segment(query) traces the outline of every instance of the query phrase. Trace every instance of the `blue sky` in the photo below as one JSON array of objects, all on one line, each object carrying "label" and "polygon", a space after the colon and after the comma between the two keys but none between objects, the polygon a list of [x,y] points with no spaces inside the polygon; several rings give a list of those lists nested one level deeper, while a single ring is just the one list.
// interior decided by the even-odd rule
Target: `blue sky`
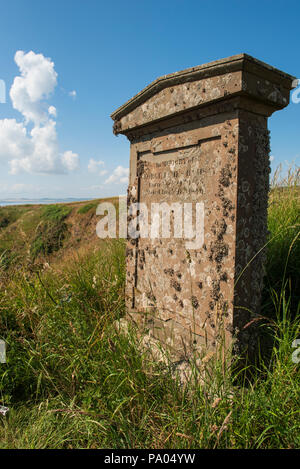
[{"label": "blue sky", "polygon": [[[53,0],[49,2],[38,0],[0,1],[0,78],[6,83],[6,103],[0,104],[0,198],[15,197],[103,197],[125,193],[130,144],[124,136],[113,136],[110,114],[118,107],[159,76],[243,52],[250,54],[288,73],[300,78],[299,52],[300,48],[299,24],[300,2],[273,0],[247,1],[231,0],[210,2],[199,0],[104,1],[100,0]],[[284,162],[299,159],[300,104],[291,103],[286,109],[276,113],[270,118],[272,167]],[[42,161],[38,160],[37,153],[42,150],[47,157]],[[45,133],[36,132],[40,125],[44,126]],[[26,158],[19,154],[22,148],[26,149]],[[28,102],[28,92],[33,100]],[[31,143],[34,134],[35,146]]]}]

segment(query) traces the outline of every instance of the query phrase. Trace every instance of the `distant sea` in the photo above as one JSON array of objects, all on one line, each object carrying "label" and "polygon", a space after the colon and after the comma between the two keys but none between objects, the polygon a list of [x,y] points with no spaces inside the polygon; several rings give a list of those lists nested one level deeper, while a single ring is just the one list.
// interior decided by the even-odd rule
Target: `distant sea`
[{"label": "distant sea", "polygon": [[21,198],[17,199],[10,198],[12,199],[0,199],[0,206],[17,205],[22,205],[33,204],[31,205],[46,204],[67,203],[84,201],[89,200],[95,200],[92,198],[69,198],[53,199],[49,198],[33,199],[29,199]]}]

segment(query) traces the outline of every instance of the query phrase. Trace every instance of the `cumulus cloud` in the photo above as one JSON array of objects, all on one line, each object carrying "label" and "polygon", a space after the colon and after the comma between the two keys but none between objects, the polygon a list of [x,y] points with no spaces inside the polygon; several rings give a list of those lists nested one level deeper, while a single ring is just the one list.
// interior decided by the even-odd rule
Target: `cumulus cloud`
[{"label": "cumulus cloud", "polygon": [[67,151],[63,153],[62,158],[62,162],[64,167],[66,168],[70,171],[72,171],[76,170],[79,166],[79,158],[78,154],[74,153],[71,151]]},{"label": "cumulus cloud", "polygon": [[22,158],[22,157],[31,155],[33,151],[34,147],[32,140],[28,138],[27,133],[26,127],[24,127],[23,123],[19,123],[14,119],[4,119],[0,121],[0,158],[5,160],[8,159]]},{"label": "cumulus cloud", "polygon": [[88,167],[88,171],[92,173],[94,173],[98,172],[99,168],[99,167],[104,166],[104,162],[100,160],[96,161],[96,160],[92,158],[89,160]]},{"label": "cumulus cloud", "polygon": [[10,96],[13,107],[21,113],[24,121],[18,122],[14,119],[6,119],[0,120],[0,159],[4,160],[9,162],[11,175],[21,172],[59,174],[76,170],[79,166],[79,158],[77,154],[69,150],[62,153],[59,150],[55,119],[57,112],[55,106],[48,106],[46,101],[54,90],[57,83],[57,75],[52,61],[41,54],[36,54],[32,51],[26,54],[22,51],[18,51],[15,55],[15,61],[20,71],[20,76],[15,77],[10,92]]},{"label": "cumulus cloud", "polygon": [[73,97],[75,99],[77,96],[77,92],[74,90],[69,92],[69,96]]},{"label": "cumulus cloud", "polygon": [[109,177],[105,180],[105,184],[115,183],[116,184],[123,184],[128,183],[129,169],[130,168],[125,168],[121,166],[118,166]]},{"label": "cumulus cloud", "polygon": [[54,69],[54,64],[49,58],[45,58],[42,54],[36,54],[32,51],[26,54],[22,51],[17,51],[15,55],[15,61],[19,68],[21,74],[14,79],[10,92],[10,96],[14,109],[18,110],[25,118],[26,123],[31,121],[37,124],[46,121],[48,117],[43,105],[42,100],[47,99],[54,90],[57,83],[57,74]]}]

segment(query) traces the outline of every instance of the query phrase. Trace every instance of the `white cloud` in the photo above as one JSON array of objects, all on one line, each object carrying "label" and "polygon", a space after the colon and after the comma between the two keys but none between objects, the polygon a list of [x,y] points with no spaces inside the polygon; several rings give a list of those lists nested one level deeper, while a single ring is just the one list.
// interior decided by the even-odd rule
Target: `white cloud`
[{"label": "white cloud", "polygon": [[[54,69],[54,62],[40,54],[36,54],[32,51],[26,54],[22,51],[18,51],[15,55],[15,60],[20,70],[20,76],[15,77],[10,93],[13,107],[21,113],[24,120],[19,123],[14,119],[6,119],[0,120],[0,158],[9,162],[11,175],[23,172],[45,174],[61,174],[76,170],[79,165],[79,158],[77,154],[69,150],[62,153],[59,150],[55,118],[57,113],[56,108],[44,102],[54,90],[57,83],[57,74]],[[27,127],[29,123],[33,124],[32,130]]]},{"label": "white cloud", "polygon": [[123,184],[128,183],[129,169],[130,168],[125,168],[121,166],[118,166],[109,177],[105,180],[105,184],[115,183],[118,184]]},{"label": "white cloud", "polygon": [[9,159],[20,158],[28,156],[32,154],[34,147],[33,141],[29,139],[27,135],[26,127],[24,127],[23,123],[19,123],[14,119],[4,119],[0,121],[0,159],[6,160]]},{"label": "white cloud", "polygon": [[74,90],[69,92],[69,96],[73,97],[75,99],[77,96],[77,92]]},{"label": "white cloud", "polygon": [[32,51],[26,54],[22,51],[17,51],[15,55],[15,61],[21,72],[20,76],[15,77],[14,81],[10,90],[10,95],[14,109],[18,110],[25,118],[26,123],[31,121],[35,124],[39,124],[47,120],[47,116],[42,101],[43,99],[47,99],[54,90],[57,83],[57,74],[54,69],[54,64],[49,58],[45,58],[42,54],[36,54]]},{"label": "white cloud", "polygon": [[[59,153],[56,130],[56,123],[50,119],[43,127],[34,127],[28,135],[25,128],[14,120],[6,119],[4,128],[8,132],[1,130],[1,123],[4,121],[0,121],[0,157],[5,158],[9,157],[10,173],[15,175],[21,172],[34,173],[62,174],[77,169],[79,165],[79,156],[71,151],[67,151],[62,154]],[[11,140],[14,133],[14,142]]]},{"label": "white cloud", "polygon": [[79,168],[79,159],[78,154],[74,153],[71,151],[65,151],[62,156],[62,160],[63,166],[69,170],[69,171],[73,171]]},{"label": "white cloud", "polygon": [[104,162],[100,160],[96,161],[95,159],[91,158],[89,161],[88,166],[88,170],[89,172],[94,173],[98,172],[99,168],[100,167],[104,165]]},{"label": "white cloud", "polygon": [[53,106],[49,106],[48,111],[49,115],[52,115],[50,116],[56,117],[57,115],[57,111],[55,107]]}]

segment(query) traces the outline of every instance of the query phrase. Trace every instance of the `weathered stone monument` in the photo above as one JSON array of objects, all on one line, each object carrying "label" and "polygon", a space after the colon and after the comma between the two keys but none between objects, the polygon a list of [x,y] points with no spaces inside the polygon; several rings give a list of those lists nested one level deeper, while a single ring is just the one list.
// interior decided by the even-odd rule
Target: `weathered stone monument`
[{"label": "weathered stone monument", "polygon": [[[151,333],[179,357],[192,349],[206,347],[214,349],[220,341],[230,345],[234,336],[237,350],[245,349],[252,353],[256,345],[256,328],[244,327],[251,321],[252,313],[259,313],[263,273],[264,248],[267,232],[267,209],[269,182],[269,135],[266,119],[275,111],[287,107],[294,78],[245,54],[242,54],[164,76],[156,80],[112,114],[115,134],[125,134],[131,143],[130,160],[130,178],[128,192],[128,208],[134,203],[144,204],[148,210],[148,221],[153,231],[138,237],[129,237],[127,243],[127,273],[126,296],[128,314],[149,329]],[[169,218],[172,236],[164,236],[163,227],[157,236],[157,207]],[[129,211],[128,221],[132,221],[132,212]],[[152,214],[156,209],[156,219]]]}]

